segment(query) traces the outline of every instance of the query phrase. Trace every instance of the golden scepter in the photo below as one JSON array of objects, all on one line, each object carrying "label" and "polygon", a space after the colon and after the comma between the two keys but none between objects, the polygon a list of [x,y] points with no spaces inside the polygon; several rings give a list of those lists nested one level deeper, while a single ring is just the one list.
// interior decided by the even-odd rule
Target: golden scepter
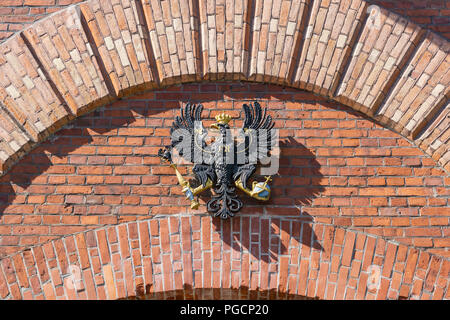
[{"label": "golden scepter", "polygon": [[174,168],[179,183],[182,187],[182,192],[186,195],[186,199],[189,199],[191,202],[191,208],[194,209],[198,209],[199,205],[199,203],[194,197],[198,192],[197,190],[193,190],[190,186],[189,182],[184,179],[184,178],[179,171],[176,165],[172,161],[170,150],[166,147],[165,150],[161,149],[159,150],[158,154],[162,160],[168,162],[170,167]]}]

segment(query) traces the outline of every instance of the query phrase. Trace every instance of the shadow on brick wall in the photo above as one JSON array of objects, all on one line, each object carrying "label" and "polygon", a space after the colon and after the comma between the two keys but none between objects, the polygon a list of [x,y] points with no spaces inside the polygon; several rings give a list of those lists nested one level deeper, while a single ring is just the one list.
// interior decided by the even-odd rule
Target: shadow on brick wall
[{"label": "shadow on brick wall", "polygon": [[[128,126],[137,126],[168,127],[172,122],[173,117],[167,114],[177,114],[180,106],[186,102],[201,103],[226,100],[240,100],[234,109],[235,116],[240,114],[243,102],[258,99],[265,99],[282,102],[297,99],[326,104],[325,100],[309,93],[269,85],[251,85],[251,91],[245,84],[237,83],[220,84],[189,84],[167,88],[163,91],[149,92],[129,100],[122,100],[100,108],[74,121],[56,133],[21,160],[4,176],[0,178],[0,223],[11,224],[21,224],[18,220],[5,221],[1,215],[11,215],[16,219],[25,214],[48,214],[40,211],[41,202],[37,201],[29,203],[28,195],[55,195],[55,185],[73,185],[67,181],[76,175],[71,166],[83,164],[81,158],[79,163],[73,162],[82,149],[97,145],[108,146],[101,136]],[[275,176],[272,183],[274,187],[271,201],[263,204],[241,193],[241,197],[246,204],[241,214],[254,213],[270,215],[286,215],[305,222],[313,222],[313,217],[301,208],[305,205],[310,205],[314,198],[324,189],[313,182],[321,179],[320,166],[315,157],[307,148],[293,138],[289,137],[280,142],[281,152],[290,156],[281,159],[279,175]],[[79,205],[66,202],[63,210],[57,214],[81,214],[76,210]],[[311,242],[305,244],[321,249],[311,229]],[[48,180],[50,176],[59,176],[67,180],[57,183]],[[212,109],[204,111],[205,122],[210,121]],[[261,257],[268,261],[277,256],[273,251],[271,255]],[[279,107],[268,111],[276,118]],[[138,155],[144,157],[158,157],[156,154]],[[280,253],[287,249],[280,243]],[[156,122],[159,115],[166,118]],[[17,245],[13,243],[1,243],[5,245]],[[296,179],[287,183],[285,179]],[[161,146],[152,145],[153,149]],[[283,224],[279,227],[283,230]],[[239,124],[240,118],[235,125]],[[5,235],[2,242],[6,239]]]},{"label": "shadow on brick wall", "polygon": [[136,295],[118,300],[231,300],[266,300],[318,300],[318,298],[313,298],[301,295],[291,294],[274,289],[266,290],[251,290],[250,288],[243,286],[239,286],[239,288],[195,288],[191,285],[187,284],[183,284],[183,289],[177,290],[157,292],[152,292],[152,284],[148,284],[145,289],[142,284],[137,286]]},{"label": "shadow on brick wall", "polygon": [[[228,250],[232,248],[237,252],[248,252],[254,260],[263,261],[267,264],[277,262],[280,255],[290,255],[293,253],[288,251],[289,242],[294,241],[298,242],[298,245],[305,246],[320,251],[324,250],[319,241],[318,237],[313,230],[314,220],[310,215],[306,214],[299,218],[285,218],[274,216],[266,216],[257,218],[258,222],[255,226],[255,220],[248,216],[241,216],[237,215],[231,219],[225,220],[216,217],[212,219],[213,227],[220,235],[221,239],[229,248],[224,247],[223,250]],[[291,247],[296,247],[292,242]],[[241,230],[239,234],[236,230]],[[290,262],[295,264],[295,260]]]},{"label": "shadow on brick wall", "polygon": [[[52,185],[50,181],[39,180],[42,174],[48,173],[63,174],[71,174],[72,172],[64,171],[64,167],[51,167],[56,164],[67,164],[67,157],[77,152],[79,148],[90,144],[95,143],[90,131],[95,135],[105,134],[113,130],[130,124],[136,121],[133,112],[141,113],[145,117],[145,110],[138,107],[136,108],[131,107],[127,110],[121,110],[121,117],[113,118],[105,118],[104,113],[108,111],[108,107],[103,107],[98,109],[87,115],[78,119],[74,122],[67,125],[48,139],[23,158],[5,175],[0,178],[0,220],[7,207],[8,213],[17,214],[33,213],[20,211],[27,208],[21,207],[17,209],[8,207],[16,200],[16,203],[25,203],[21,200],[17,201],[16,199],[20,194],[35,193],[49,194],[48,189],[52,187],[44,184]],[[38,184],[35,190],[28,189],[33,183]]]},{"label": "shadow on brick wall", "polygon": [[[323,250],[313,229],[314,219],[303,207],[312,203],[313,199],[319,195],[325,188],[319,185],[323,177],[320,171],[320,165],[315,159],[315,155],[302,144],[290,136],[280,141],[281,159],[279,173],[273,177],[273,192],[270,200],[266,202],[259,202],[240,192],[239,195],[244,203],[244,208],[234,218],[222,221],[219,217],[213,219],[214,226],[221,236],[222,241],[227,244],[230,248],[234,248],[238,251],[247,251],[256,259],[267,263],[278,261],[279,255],[289,255],[288,248],[283,240],[283,233],[295,238],[301,244],[317,250]],[[252,219],[251,214],[262,215],[262,219]],[[240,239],[238,234],[249,234],[245,239]],[[255,175],[254,179],[261,181],[262,177]],[[283,158],[283,154],[290,154],[289,158]],[[253,221],[259,221],[255,226]],[[234,232],[242,229],[241,233]],[[202,199],[207,202],[208,197]]]}]

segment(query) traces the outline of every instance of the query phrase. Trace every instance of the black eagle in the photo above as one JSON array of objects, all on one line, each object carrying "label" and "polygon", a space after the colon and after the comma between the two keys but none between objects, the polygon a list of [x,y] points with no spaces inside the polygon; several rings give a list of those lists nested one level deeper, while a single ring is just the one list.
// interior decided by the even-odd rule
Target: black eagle
[{"label": "black eagle", "polygon": [[240,179],[243,187],[247,188],[248,180],[254,173],[259,162],[268,155],[271,149],[273,136],[272,131],[274,124],[271,116],[266,114],[266,109],[262,110],[261,106],[256,100],[252,103],[244,104],[242,109],[245,117],[242,126],[239,131],[240,143],[236,143],[233,137],[230,137],[230,127],[227,121],[220,121],[213,125],[217,133],[214,141],[208,144],[206,142],[212,138],[204,127],[202,121],[203,105],[188,103],[181,108],[180,115],[176,117],[171,128],[172,144],[159,152],[160,157],[172,163],[173,149],[177,150],[178,154],[185,160],[195,164],[192,170],[197,180],[201,185],[206,186],[208,179],[214,182],[212,186],[215,194],[207,203],[207,210],[215,216],[225,219],[232,216],[241,209],[243,205],[236,193],[235,181]]}]

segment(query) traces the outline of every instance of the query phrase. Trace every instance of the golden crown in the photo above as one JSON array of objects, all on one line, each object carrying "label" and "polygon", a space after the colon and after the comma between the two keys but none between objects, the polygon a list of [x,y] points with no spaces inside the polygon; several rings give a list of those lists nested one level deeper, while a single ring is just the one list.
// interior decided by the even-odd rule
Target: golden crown
[{"label": "golden crown", "polygon": [[231,122],[232,117],[224,112],[220,114],[215,116],[216,121],[220,124],[224,124],[224,125],[229,123],[230,120]]}]

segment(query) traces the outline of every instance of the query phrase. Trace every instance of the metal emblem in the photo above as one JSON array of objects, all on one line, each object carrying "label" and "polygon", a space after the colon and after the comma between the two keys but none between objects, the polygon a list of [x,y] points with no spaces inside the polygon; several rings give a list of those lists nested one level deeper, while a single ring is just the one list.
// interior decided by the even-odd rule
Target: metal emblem
[{"label": "metal emblem", "polygon": [[[274,133],[272,117],[263,112],[259,103],[255,101],[253,103],[242,105],[245,118],[236,138],[232,135],[229,123],[233,118],[224,112],[215,117],[216,123],[212,124],[209,132],[204,128],[201,117],[204,106],[187,103],[173,123],[171,129],[171,145],[159,150],[158,155],[173,168],[186,198],[190,200],[192,209],[198,209],[199,203],[196,199],[197,195],[206,190],[212,188],[215,193],[207,203],[208,212],[223,219],[231,218],[243,207],[243,203],[236,194],[236,187],[251,197],[263,201],[269,200],[271,191],[269,184],[271,176],[266,176],[263,182],[254,181],[248,189],[248,180],[255,172],[258,164],[263,159],[268,157],[273,145]],[[175,150],[182,159],[194,164],[192,170],[200,186],[192,188],[189,182],[184,179],[173,160]]]}]

